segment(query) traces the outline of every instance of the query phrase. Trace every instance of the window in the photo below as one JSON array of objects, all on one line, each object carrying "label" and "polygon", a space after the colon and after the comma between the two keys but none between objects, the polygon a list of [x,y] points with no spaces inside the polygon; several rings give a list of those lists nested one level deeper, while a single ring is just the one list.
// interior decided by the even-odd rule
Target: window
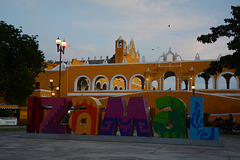
[{"label": "window", "polygon": [[122,46],[122,42],[120,40],[118,43],[118,48],[121,48]]},{"label": "window", "polygon": [[40,89],[40,82],[36,82],[35,85],[35,89]]}]

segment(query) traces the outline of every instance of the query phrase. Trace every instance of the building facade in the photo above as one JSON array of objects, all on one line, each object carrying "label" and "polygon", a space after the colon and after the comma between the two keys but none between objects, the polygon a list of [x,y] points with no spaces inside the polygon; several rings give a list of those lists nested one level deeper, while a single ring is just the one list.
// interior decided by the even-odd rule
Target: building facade
[{"label": "building facade", "polygon": [[[142,96],[147,98],[148,104],[151,109],[152,116],[155,116],[159,112],[155,103],[154,100],[163,96],[173,96],[183,100],[187,106],[189,111],[190,96],[192,96],[192,86],[195,86],[195,96],[202,96],[204,99],[204,112],[210,113],[213,118],[221,116],[222,117],[226,117],[230,112],[236,120],[240,120],[240,100],[239,79],[234,76],[234,70],[223,69],[223,72],[213,76],[207,76],[203,78],[198,76],[213,60],[201,60],[198,53],[193,61],[183,61],[180,55],[176,53],[174,54],[170,48],[167,53],[160,56],[157,62],[146,62],[143,56],[141,63],[140,60],[140,53],[135,48],[135,44],[132,38],[128,46],[126,41],[120,36],[115,42],[115,54],[110,58],[106,57],[106,59],[80,60],[75,59],[70,62],[72,63],[62,63],[61,76],[61,97],[67,97],[90,96],[99,99],[103,106],[106,106],[107,101],[107,97],[118,96],[126,97],[127,103],[130,96]],[[49,65],[45,72],[40,74],[36,81],[36,89],[33,94],[33,96],[47,97],[51,96],[54,92],[56,97],[58,90],[57,90],[59,75],[59,66],[53,65]],[[171,86],[165,87],[170,77],[173,79]],[[49,80],[53,78],[53,87],[52,90],[49,81]],[[222,81],[225,88],[221,88]]]}]

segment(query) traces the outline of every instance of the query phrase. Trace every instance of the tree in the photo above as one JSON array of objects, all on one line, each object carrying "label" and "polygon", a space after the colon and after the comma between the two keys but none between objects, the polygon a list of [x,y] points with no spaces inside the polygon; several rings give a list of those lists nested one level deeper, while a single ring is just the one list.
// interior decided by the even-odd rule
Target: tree
[{"label": "tree", "polygon": [[0,110],[0,117],[12,117],[14,114],[14,110]]},{"label": "tree", "polygon": [[42,51],[38,50],[39,44],[38,46],[37,36],[31,36],[22,33],[22,29],[16,29],[13,25],[9,25],[2,20],[0,23],[0,60],[1,58],[0,65],[0,96],[4,97],[5,101],[9,104],[25,105],[27,97],[32,94],[34,89],[35,79],[39,74],[40,72],[44,71],[45,66],[44,61],[44,56]]},{"label": "tree", "polygon": [[226,37],[231,38],[231,41],[227,43],[228,47],[228,49],[233,51],[233,54],[231,55],[222,56],[219,61],[215,61],[210,63],[210,66],[206,69],[205,69],[203,74],[201,76],[203,77],[209,74],[211,75],[215,75],[218,73],[222,72],[223,68],[234,69],[235,71],[235,76],[240,76],[240,6],[231,6],[233,18],[228,19],[224,19],[226,25],[221,25],[217,27],[213,27],[209,29],[213,32],[206,35],[201,35],[201,36],[197,38],[197,41],[204,43],[202,44],[209,43],[213,43],[217,41],[220,37]]}]

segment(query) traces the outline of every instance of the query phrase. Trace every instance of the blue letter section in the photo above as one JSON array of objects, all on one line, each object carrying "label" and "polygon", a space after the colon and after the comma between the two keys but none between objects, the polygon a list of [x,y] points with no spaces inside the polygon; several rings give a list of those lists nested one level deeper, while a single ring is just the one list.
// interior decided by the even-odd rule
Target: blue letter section
[{"label": "blue letter section", "polygon": [[201,97],[190,97],[190,138],[193,139],[211,140],[218,140],[219,138],[219,129],[217,128],[210,128],[204,127],[203,118],[203,98]]}]

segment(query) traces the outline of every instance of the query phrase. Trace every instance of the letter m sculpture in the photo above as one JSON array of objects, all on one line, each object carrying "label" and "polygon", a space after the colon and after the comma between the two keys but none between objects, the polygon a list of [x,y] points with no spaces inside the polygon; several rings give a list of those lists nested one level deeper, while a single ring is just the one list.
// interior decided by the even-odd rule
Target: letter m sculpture
[{"label": "letter m sculpture", "polygon": [[116,135],[118,127],[119,125],[120,133],[123,136],[132,136],[134,131],[135,126],[136,128],[138,137],[139,136],[151,137],[153,134],[152,128],[150,120],[149,110],[146,99],[145,97],[131,97],[129,100],[128,107],[126,104],[125,98],[121,97],[109,97],[102,126],[101,131],[101,135]]}]

